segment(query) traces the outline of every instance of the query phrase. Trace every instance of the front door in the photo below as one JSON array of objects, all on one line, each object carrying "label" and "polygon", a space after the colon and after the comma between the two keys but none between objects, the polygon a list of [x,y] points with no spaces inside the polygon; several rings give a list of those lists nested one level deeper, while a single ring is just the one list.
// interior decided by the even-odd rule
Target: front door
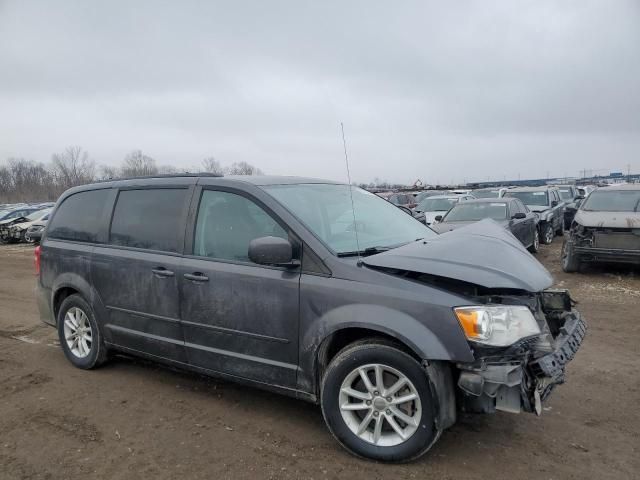
[{"label": "front door", "polygon": [[106,310],[105,337],[107,341],[124,348],[153,355],[159,358],[186,363],[183,334],[179,318],[179,303],[177,273],[180,267],[182,245],[190,190],[186,188],[123,189],[119,192],[112,219],[108,245],[95,247],[92,259],[92,282]]},{"label": "front door", "polygon": [[296,384],[298,360],[298,318],[300,270],[258,265],[248,259],[248,248],[251,240],[265,236],[278,236],[289,239],[288,232],[265,207],[237,192],[205,189],[201,191],[193,228],[193,238],[188,247],[190,255],[185,256],[179,280],[182,298],[181,309],[187,354],[190,363],[199,367],[256,381],[293,388]]}]

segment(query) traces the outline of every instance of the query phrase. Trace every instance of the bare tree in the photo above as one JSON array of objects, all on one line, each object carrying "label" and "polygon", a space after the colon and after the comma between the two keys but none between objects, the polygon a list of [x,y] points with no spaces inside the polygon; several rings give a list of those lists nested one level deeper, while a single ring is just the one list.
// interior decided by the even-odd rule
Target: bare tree
[{"label": "bare tree", "polygon": [[121,175],[120,169],[118,167],[102,165],[98,167],[99,174],[96,179],[102,180],[118,179]]},{"label": "bare tree", "polygon": [[134,150],[124,158],[122,169],[122,175],[126,177],[132,177],[156,175],[158,171],[155,160],[153,158],[143,154],[142,150]]},{"label": "bare tree", "polygon": [[202,165],[203,171],[215,174],[223,175],[224,170],[219,161],[218,161],[213,157],[208,157],[202,160]]},{"label": "bare tree", "polygon": [[59,154],[52,155],[52,170],[57,184],[63,188],[63,190],[71,187],[88,183],[94,180],[95,172],[95,163],[89,157],[88,152],[84,151],[80,146],[71,146],[66,148],[64,152]]},{"label": "bare tree", "polygon": [[225,169],[225,173],[232,175],[263,175],[264,173],[258,168],[244,161],[239,162],[235,162],[230,166]]},{"label": "bare tree", "polygon": [[44,164],[26,160],[22,158],[10,158],[5,166],[0,167],[0,202],[18,202],[40,200],[54,200],[64,188],[57,186],[51,173]]}]

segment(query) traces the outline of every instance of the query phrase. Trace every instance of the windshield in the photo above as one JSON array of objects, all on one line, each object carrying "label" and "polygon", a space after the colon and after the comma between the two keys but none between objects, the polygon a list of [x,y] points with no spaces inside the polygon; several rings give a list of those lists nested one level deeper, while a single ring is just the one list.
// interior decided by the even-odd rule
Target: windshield
[{"label": "windshield", "polygon": [[25,217],[29,221],[34,221],[41,218],[42,217],[48,213],[49,213],[50,209],[44,209],[46,210],[41,210],[33,212],[27,216]]},{"label": "windshield", "polygon": [[442,198],[432,197],[423,200],[416,208],[417,210],[425,212],[438,211],[447,211],[454,205],[458,202],[459,198]]},{"label": "windshield", "polygon": [[561,189],[559,190],[561,198],[564,200],[573,200],[574,196],[573,191],[570,189]]},{"label": "windshield", "polygon": [[500,191],[498,190],[477,190],[472,192],[473,195],[477,198],[499,198],[500,194],[499,196]]},{"label": "windshield", "polygon": [[548,206],[548,201],[547,192],[543,191],[535,192],[509,192],[505,193],[505,196],[519,198],[525,205],[534,206]]},{"label": "windshield", "polygon": [[[267,186],[263,188],[291,212],[326,245],[337,254],[358,251],[355,233],[349,185],[318,184],[296,184]],[[431,238],[437,234],[399,208],[373,194],[353,186],[353,202],[360,250],[376,247],[393,247],[423,238]]]},{"label": "windshield", "polygon": [[630,190],[626,191],[622,190],[615,191],[595,190],[588,196],[583,205],[583,210],[592,211],[627,212],[638,212],[640,201],[640,190]]},{"label": "windshield", "polygon": [[507,208],[505,203],[489,203],[483,202],[481,203],[460,203],[453,207],[443,219],[444,222],[471,221],[478,221],[486,218],[490,218],[496,220],[505,220],[507,217]]}]

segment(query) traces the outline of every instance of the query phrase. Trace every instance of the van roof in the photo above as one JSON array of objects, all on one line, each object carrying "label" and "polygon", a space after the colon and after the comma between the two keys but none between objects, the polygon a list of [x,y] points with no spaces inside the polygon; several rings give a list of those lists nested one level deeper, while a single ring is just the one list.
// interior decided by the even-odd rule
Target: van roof
[{"label": "van roof", "polygon": [[184,179],[187,184],[208,184],[223,185],[226,183],[236,183],[240,182],[254,185],[258,187],[276,185],[315,184],[334,184],[339,185],[345,183],[307,177],[285,176],[277,176],[261,175],[257,176],[243,175],[234,175],[224,176],[216,174],[206,173],[186,173],[182,174],[167,174],[148,176],[110,179],[74,187],[67,191],[68,194],[88,190],[126,186],[129,187],[138,185],[145,186],[157,184],[162,185],[172,184],[171,179]]}]

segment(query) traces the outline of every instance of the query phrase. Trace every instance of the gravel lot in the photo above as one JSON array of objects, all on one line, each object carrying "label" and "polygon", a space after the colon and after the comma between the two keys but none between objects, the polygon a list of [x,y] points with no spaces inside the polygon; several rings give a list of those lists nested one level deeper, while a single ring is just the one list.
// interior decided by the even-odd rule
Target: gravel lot
[{"label": "gravel lot", "polygon": [[303,402],[178,371],[120,356],[98,370],[88,372],[73,368],[62,355],[54,329],[40,324],[33,296],[32,246],[0,245],[0,479],[124,478],[273,478],[356,479],[399,478],[480,479],[639,478],[640,459],[640,270],[617,268],[595,268],[579,274],[565,275],[559,268],[560,237],[551,246],[543,247],[538,257],[553,273],[559,286],[569,288],[591,327],[585,343],[568,369],[568,381],[554,392],[541,418],[529,415],[462,416],[456,426],[446,432],[432,451],[416,463],[401,465],[383,465],[355,459],[342,450],[325,429],[319,408]]}]

